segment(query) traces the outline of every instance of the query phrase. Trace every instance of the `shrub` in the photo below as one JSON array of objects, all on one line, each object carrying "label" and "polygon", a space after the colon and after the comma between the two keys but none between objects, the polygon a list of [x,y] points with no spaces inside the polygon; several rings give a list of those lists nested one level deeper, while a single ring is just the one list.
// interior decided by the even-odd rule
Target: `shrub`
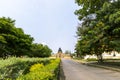
[{"label": "shrub", "polygon": [[16,79],[18,80],[57,80],[58,75],[58,71],[59,67],[60,59],[56,59],[54,60],[50,60],[50,63],[46,65],[40,64],[39,63],[37,64],[32,65],[30,68],[30,72],[28,74],[20,76],[20,77]]},{"label": "shrub", "polygon": [[41,62],[41,64],[39,63],[38,63],[33,65],[30,67],[30,72],[38,70],[45,67],[44,66]]},{"label": "shrub", "polygon": [[20,58],[12,57],[4,60],[0,60],[0,80],[8,80],[13,79],[11,80],[16,80],[16,78],[22,75],[24,75],[30,72],[29,70],[31,66],[31,65],[39,63],[43,63],[41,64],[46,65],[50,63],[50,59],[48,58],[40,59],[42,58]]}]

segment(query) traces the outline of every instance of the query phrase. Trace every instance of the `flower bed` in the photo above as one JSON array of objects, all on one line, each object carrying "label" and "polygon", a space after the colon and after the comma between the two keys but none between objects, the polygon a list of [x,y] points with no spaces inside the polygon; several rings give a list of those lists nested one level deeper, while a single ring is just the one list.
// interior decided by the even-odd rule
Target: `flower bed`
[{"label": "flower bed", "polygon": [[0,80],[49,80],[53,79],[51,80],[56,80],[58,68],[59,67],[60,59],[55,59],[43,58],[45,59],[37,58],[19,58],[11,57],[13,58],[9,58],[5,60],[0,60]]}]

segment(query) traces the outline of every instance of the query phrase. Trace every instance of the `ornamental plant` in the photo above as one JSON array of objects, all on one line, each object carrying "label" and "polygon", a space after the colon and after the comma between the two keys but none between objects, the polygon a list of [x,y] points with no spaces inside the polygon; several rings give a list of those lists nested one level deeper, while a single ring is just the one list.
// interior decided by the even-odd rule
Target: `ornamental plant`
[{"label": "ornamental plant", "polygon": [[44,65],[41,63],[34,64],[30,67],[29,71],[31,71],[25,75],[23,75],[17,78],[17,80],[58,80],[58,75],[59,69],[60,59],[54,59],[49,61],[51,62],[48,64]]}]

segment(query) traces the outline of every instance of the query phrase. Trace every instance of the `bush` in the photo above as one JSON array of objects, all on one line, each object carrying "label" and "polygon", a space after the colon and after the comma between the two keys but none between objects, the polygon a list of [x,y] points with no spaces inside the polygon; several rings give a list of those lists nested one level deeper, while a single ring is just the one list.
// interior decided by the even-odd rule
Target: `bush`
[{"label": "bush", "polygon": [[45,67],[44,66],[43,64],[38,63],[33,65],[30,67],[30,72],[38,70]]},{"label": "bush", "polygon": [[97,59],[95,58],[88,58],[87,61],[97,61]]},{"label": "bush", "polygon": [[31,65],[39,63],[43,63],[41,64],[46,65],[50,63],[50,59],[48,58],[40,59],[42,58],[21,58],[11,57],[13,58],[9,58],[5,60],[0,60],[0,80],[8,80],[13,79],[11,80],[16,80],[16,78],[22,75],[24,75],[30,72],[29,70],[31,66]]},{"label": "bush", "polygon": [[56,59],[54,60],[50,60],[50,63],[46,65],[40,64],[40,63],[32,65],[30,68],[30,72],[28,74],[20,76],[20,77],[16,79],[18,80],[57,80],[58,76],[58,71],[59,67],[60,59]]}]

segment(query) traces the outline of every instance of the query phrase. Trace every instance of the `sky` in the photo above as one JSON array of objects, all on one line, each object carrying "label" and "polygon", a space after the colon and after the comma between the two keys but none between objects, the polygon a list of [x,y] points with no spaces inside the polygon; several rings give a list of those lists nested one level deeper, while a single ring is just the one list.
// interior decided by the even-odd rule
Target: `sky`
[{"label": "sky", "polygon": [[30,35],[35,38],[34,43],[41,43],[49,46],[53,51],[53,53],[55,53],[57,52],[59,47],[65,52],[67,50],[74,52],[74,50],[75,44],[77,40],[75,36],[76,36],[76,26],[78,25],[78,21],[77,17],[74,13],[75,10],[79,8],[78,7],[76,3],[75,5],[75,0],[0,0],[0,17],[9,17],[15,20],[16,20],[16,22],[15,26],[18,27],[22,28],[26,34],[30,34]]}]

